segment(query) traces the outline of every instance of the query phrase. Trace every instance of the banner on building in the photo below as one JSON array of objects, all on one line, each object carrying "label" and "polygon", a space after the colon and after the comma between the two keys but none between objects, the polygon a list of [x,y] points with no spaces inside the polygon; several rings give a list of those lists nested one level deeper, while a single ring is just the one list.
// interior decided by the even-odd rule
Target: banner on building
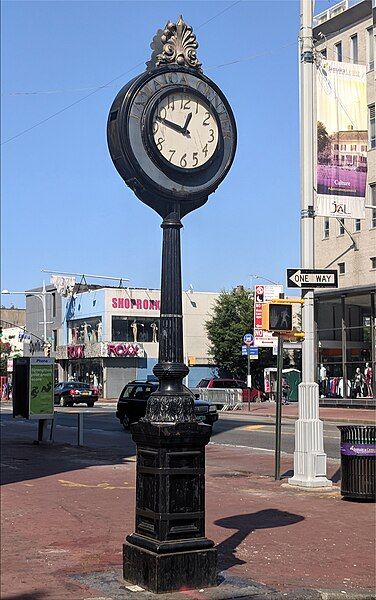
[{"label": "banner on building", "polygon": [[58,293],[62,295],[62,296],[66,296],[72,293],[76,282],[75,277],[71,276],[72,277],[67,277],[52,275],[51,278],[51,284],[55,286]]},{"label": "banner on building", "polygon": [[315,211],[318,216],[365,219],[365,202],[367,171],[367,137],[366,66],[350,63],[322,60],[317,70],[317,191]]}]

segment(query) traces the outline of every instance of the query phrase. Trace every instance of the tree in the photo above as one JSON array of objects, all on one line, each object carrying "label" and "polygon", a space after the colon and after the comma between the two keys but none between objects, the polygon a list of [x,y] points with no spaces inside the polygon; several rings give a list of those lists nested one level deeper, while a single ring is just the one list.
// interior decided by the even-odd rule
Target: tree
[{"label": "tree", "polygon": [[[247,370],[247,357],[241,355],[241,347],[243,343],[243,336],[253,330],[253,298],[250,292],[240,286],[230,292],[222,291],[214,306],[212,315],[205,325],[210,344],[209,352],[219,370],[219,375],[246,380]],[[259,359],[251,362],[251,372],[253,383],[257,386],[262,386],[264,366],[274,365],[271,354],[271,349],[259,348]]]},{"label": "tree", "polygon": [[322,122],[318,121],[317,126],[317,146],[318,160],[319,164],[325,164],[330,161],[330,157],[331,141],[325,126]]},{"label": "tree", "polygon": [[5,342],[0,341],[0,372],[1,376],[6,376],[7,374],[7,361],[10,356],[11,352],[11,345],[7,342],[3,343]]}]

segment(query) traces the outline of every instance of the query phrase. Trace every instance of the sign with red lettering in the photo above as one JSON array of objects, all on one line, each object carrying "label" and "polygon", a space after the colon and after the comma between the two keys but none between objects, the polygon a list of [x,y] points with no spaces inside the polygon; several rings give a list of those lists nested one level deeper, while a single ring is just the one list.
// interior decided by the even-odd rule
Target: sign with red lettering
[{"label": "sign with red lettering", "polygon": [[85,358],[85,354],[84,349],[85,351],[85,346],[83,345],[68,345],[67,348],[67,358],[70,359],[80,359]]},{"label": "sign with red lettering", "polygon": [[107,357],[144,357],[144,350],[139,344],[131,343],[108,343],[107,346]]},{"label": "sign with red lettering", "polygon": [[160,311],[160,300],[155,300],[146,298],[144,299],[132,299],[127,297],[123,298],[113,297],[111,301],[112,308],[125,309],[148,310],[156,311]]}]

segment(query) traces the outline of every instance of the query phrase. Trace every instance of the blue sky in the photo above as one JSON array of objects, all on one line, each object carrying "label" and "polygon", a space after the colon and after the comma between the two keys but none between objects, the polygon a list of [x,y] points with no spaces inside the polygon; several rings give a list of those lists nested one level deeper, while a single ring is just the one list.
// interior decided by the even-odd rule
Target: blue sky
[{"label": "blue sky", "polygon": [[[284,283],[286,268],[299,266],[299,148],[297,38],[299,27],[299,1],[182,2],[48,1],[12,1],[2,3],[2,288],[22,290],[41,284],[43,276],[41,269],[127,276],[132,286],[159,287],[161,244],[160,217],[137,199],[121,180],[110,159],[106,142],[106,123],[108,111],[117,92],[128,80],[144,70],[144,62],[150,58],[149,45],[157,29],[181,15],[194,29],[199,43],[198,56],[205,72],[224,92],[233,108],[238,128],[238,148],[233,166],[228,176],[205,206],[184,218],[182,235],[183,287],[193,284],[195,291],[229,289],[238,284],[249,285],[253,272]],[[3,297],[6,304],[22,305],[22,296]],[[330,6],[328,1],[317,2],[316,12]],[[108,86],[94,91],[111,81]]]}]

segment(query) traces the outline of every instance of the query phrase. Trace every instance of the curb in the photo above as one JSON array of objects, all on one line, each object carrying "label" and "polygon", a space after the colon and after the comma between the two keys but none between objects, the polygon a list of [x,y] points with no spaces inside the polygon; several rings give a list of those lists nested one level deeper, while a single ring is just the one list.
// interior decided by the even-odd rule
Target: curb
[{"label": "curb", "polygon": [[[343,418],[325,417],[319,416],[320,420],[324,422],[343,423],[375,425],[376,424],[376,420],[364,419],[361,420],[357,419]],[[240,415],[249,416],[249,417],[254,416],[264,417],[271,418],[275,418],[275,414],[272,413],[264,414],[257,413],[256,411],[252,412],[234,411],[224,411],[223,413],[219,411],[220,414],[228,414],[240,416]],[[282,412],[282,419],[297,420],[299,415],[284,415]]]}]

